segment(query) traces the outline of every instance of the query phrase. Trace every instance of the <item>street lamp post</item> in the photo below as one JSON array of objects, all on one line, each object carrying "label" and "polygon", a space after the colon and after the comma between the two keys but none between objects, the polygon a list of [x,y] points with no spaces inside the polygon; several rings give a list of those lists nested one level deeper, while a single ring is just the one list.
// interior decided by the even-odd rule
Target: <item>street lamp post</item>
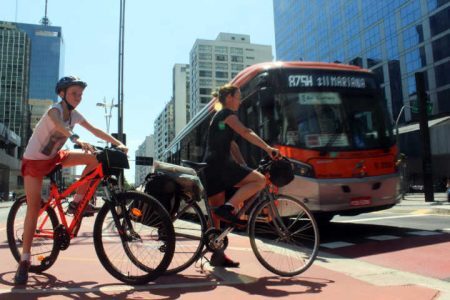
[{"label": "street lamp post", "polygon": [[112,111],[113,107],[118,107],[118,104],[114,104],[114,98],[110,100],[112,101],[109,103],[106,102],[106,98],[104,98],[102,103],[98,102],[97,104],[96,102],[96,106],[101,107],[103,107],[105,112],[106,127],[106,131],[109,135],[110,129],[110,122],[112,115]]},{"label": "street lamp post", "polygon": [[[405,108],[413,109],[412,108],[410,105],[406,104],[402,106],[400,111],[398,115],[395,123],[396,135],[396,143],[398,148],[400,147],[399,142],[399,128],[398,124],[401,116]],[[407,101],[410,102],[412,101]]]}]

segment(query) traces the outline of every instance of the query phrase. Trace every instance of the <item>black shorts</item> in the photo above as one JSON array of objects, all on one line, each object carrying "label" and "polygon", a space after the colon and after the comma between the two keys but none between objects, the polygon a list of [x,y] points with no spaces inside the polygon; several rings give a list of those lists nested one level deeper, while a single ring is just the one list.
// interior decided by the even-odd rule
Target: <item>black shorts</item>
[{"label": "black shorts", "polygon": [[207,195],[212,196],[219,193],[229,189],[233,187],[240,182],[249,174],[253,171],[253,169],[239,165],[233,161],[229,161],[225,162],[216,163],[212,162],[208,162],[208,167],[204,170],[206,185]]}]

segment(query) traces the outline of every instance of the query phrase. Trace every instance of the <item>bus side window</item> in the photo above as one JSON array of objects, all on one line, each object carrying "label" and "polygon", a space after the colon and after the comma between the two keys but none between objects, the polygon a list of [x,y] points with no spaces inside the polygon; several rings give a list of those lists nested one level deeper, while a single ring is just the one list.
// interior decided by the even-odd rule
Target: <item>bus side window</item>
[{"label": "bus side window", "polygon": [[260,110],[261,120],[260,124],[262,125],[262,129],[261,136],[264,140],[270,144],[277,143],[278,141],[278,137],[280,133],[280,128],[276,119],[277,116],[275,108],[275,103],[273,95],[270,90],[266,90],[258,92],[258,95],[260,106],[259,105]]}]

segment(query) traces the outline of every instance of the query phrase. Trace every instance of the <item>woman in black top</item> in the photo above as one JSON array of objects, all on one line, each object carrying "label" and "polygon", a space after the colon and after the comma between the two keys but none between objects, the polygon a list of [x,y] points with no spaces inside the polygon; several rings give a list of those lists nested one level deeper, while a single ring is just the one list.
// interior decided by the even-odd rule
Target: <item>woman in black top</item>
[{"label": "woman in black top", "polygon": [[[210,205],[216,208],[213,213],[219,218],[214,220],[214,224],[216,228],[220,228],[220,220],[237,225],[245,226],[246,222],[238,219],[235,215],[240,204],[251,197],[264,188],[265,184],[265,180],[264,175],[247,167],[239,148],[235,140],[236,134],[267,152],[271,157],[275,157],[279,155],[278,149],[271,147],[250,129],[244,126],[239,120],[235,113],[238,109],[240,104],[240,92],[239,88],[230,84],[221,87],[218,92],[213,94],[219,100],[222,105],[222,109],[217,112],[213,117],[208,130],[208,139],[205,159],[208,165],[205,171],[206,188]],[[237,190],[231,198],[224,205],[225,195],[224,191],[231,188],[237,188]],[[222,266],[233,266],[237,267],[239,263],[234,263],[225,257],[225,265],[222,262]],[[211,262],[214,266],[214,256],[214,254]]]}]

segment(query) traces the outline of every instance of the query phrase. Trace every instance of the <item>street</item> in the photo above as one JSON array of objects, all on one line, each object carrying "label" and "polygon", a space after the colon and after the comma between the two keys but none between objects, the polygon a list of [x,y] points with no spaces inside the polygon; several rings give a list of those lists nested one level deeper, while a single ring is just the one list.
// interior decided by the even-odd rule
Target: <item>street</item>
[{"label": "street", "polygon": [[12,281],[16,266],[6,242],[6,220],[8,208],[4,207],[0,209],[0,299],[36,299],[42,297],[53,299],[70,298],[101,298],[112,296],[116,299],[134,298],[157,299],[205,299],[213,297],[220,299],[234,297],[241,299],[253,298],[286,298],[299,297],[309,299],[450,299],[450,223],[448,214],[435,214],[425,209],[404,210],[400,207],[384,211],[351,217],[335,217],[330,225],[321,231],[321,251],[313,266],[303,274],[293,278],[284,278],[274,275],[263,268],[254,257],[245,234],[232,234],[227,253],[242,263],[240,269],[211,268],[205,259],[178,275],[161,277],[154,282],[143,286],[126,286],[112,278],[101,266],[93,248],[91,231],[95,218],[85,218],[79,237],[74,240],[69,249],[61,253],[55,265],[43,274],[31,274],[28,287],[14,287]]}]

